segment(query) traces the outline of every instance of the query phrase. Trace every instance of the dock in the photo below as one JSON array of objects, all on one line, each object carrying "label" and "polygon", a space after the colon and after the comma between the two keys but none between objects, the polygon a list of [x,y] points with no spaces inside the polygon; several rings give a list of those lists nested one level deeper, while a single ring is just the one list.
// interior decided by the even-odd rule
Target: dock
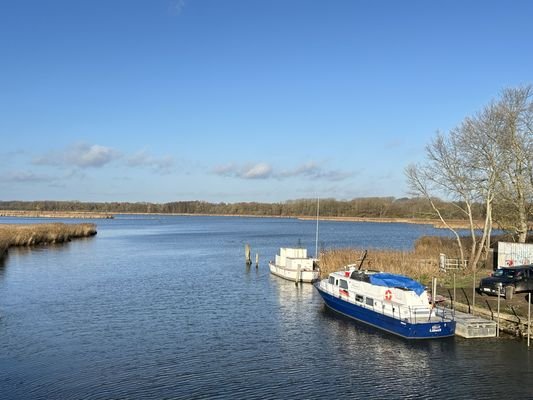
[{"label": "dock", "polygon": [[[455,335],[467,338],[481,338],[496,337],[497,333],[497,322],[479,316],[457,311],[455,311],[455,318],[456,324]],[[443,311],[438,310],[436,315],[441,315]],[[449,315],[450,310],[446,308],[447,315]]]}]

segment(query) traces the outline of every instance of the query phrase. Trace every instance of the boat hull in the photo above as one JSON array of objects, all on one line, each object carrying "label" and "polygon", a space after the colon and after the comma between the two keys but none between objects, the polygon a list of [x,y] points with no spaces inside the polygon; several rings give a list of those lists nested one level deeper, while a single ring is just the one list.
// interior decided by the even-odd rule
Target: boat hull
[{"label": "boat hull", "polygon": [[436,322],[420,322],[412,323],[395,318],[357,305],[344,300],[325,291],[320,286],[320,282],[316,282],[314,286],[321,295],[326,305],[331,309],[350,318],[374,327],[402,337],[408,339],[427,339],[440,338],[454,336],[455,332],[455,321],[447,320]]},{"label": "boat hull", "polygon": [[319,271],[315,270],[300,270],[300,271],[279,266],[274,263],[270,262],[269,265],[270,271],[272,274],[290,281],[297,282],[312,283],[319,279]]}]

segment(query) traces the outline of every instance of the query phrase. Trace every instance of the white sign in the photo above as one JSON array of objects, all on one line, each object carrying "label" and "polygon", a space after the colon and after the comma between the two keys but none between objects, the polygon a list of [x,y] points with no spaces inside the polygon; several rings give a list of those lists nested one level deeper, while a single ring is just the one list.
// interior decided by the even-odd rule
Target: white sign
[{"label": "white sign", "polygon": [[498,242],[498,267],[510,267],[514,266],[523,265],[533,264],[533,244]]}]

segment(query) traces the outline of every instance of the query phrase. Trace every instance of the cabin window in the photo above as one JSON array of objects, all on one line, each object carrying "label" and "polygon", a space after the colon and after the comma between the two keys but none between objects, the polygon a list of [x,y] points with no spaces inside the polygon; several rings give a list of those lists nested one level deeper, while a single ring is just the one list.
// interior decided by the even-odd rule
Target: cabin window
[{"label": "cabin window", "polygon": [[348,289],[348,282],[346,280],[342,280],[341,278],[340,283],[340,288],[344,289]]},{"label": "cabin window", "polygon": [[358,302],[363,302],[363,296],[361,295],[357,295],[356,293],[355,300]]},{"label": "cabin window", "polygon": [[335,278],[332,276],[330,276],[328,282],[333,285],[335,282]]},{"label": "cabin window", "polygon": [[373,307],[374,305],[374,299],[372,298],[366,297],[366,304]]},{"label": "cabin window", "polygon": [[339,284],[338,279],[336,279],[335,284],[337,287]]}]

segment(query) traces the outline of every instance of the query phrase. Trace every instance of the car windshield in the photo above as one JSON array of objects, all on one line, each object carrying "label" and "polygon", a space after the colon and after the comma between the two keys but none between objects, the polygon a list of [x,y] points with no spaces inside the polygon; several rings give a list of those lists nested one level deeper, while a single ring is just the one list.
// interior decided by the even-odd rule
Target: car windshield
[{"label": "car windshield", "polygon": [[516,276],[518,274],[519,270],[509,269],[505,269],[501,268],[503,269],[498,269],[495,271],[494,272],[493,276],[496,277],[501,277],[512,278]]}]

